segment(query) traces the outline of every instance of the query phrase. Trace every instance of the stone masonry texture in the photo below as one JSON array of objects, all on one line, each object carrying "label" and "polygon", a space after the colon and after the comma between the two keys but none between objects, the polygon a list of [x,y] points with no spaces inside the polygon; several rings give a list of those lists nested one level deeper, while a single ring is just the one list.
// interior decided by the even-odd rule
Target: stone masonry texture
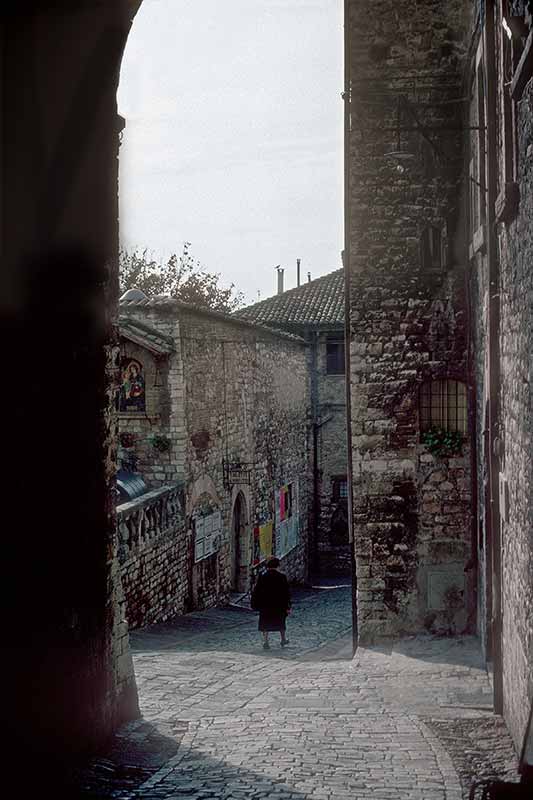
[{"label": "stone masonry texture", "polygon": [[317,350],[315,367],[316,373],[316,403],[318,424],[318,492],[317,503],[318,521],[316,538],[315,569],[325,575],[351,575],[351,548],[348,539],[347,499],[336,497],[334,491],[334,481],[347,477],[347,449],[345,375],[327,373],[327,337],[333,333],[343,339],[345,330],[338,329],[334,331],[321,332],[315,342]]},{"label": "stone masonry texture", "polygon": [[[520,199],[515,219],[497,226],[500,262],[500,292],[501,430],[502,450],[500,458],[500,472],[508,487],[504,491],[501,526],[502,544],[502,643],[504,686],[504,712],[517,746],[521,745],[529,709],[533,700],[533,505],[531,489],[533,482],[532,440],[533,430],[532,388],[533,384],[533,270],[533,81],[529,80],[521,99],[514,104],[516,139],[516,181],[519,187]],[[500,86],[507,79],[500,76]],[[500,175],[502,170],[500,154]]]},{"label": "stone masonry texture", "polygon": [[[347,197],[350,295],[349,328],[353,481],[353,520],[357,574],[357,601],[361,640],[422,630],[470,629],[475,617],[472,573],[464,573],[471,556],[471,470],[468,437],[460,454],[450,458],[431,455],[421,441],[419,394],[421,384],[440,379],[467,380],[466,309],[464,291],[465,260],[463,249],[454,246],[461,233],[461,202],[462,159],[461,134],[452,127],[460,122],[461,97],[468,15],[464,2],[368,2],[356,0],[349,3],[347,20],[349,76],[347,162],[349,189]],[[424,263],[421,248],[428,230],[439,230],[441,250],[435,263]],[[446,125],[453,128],[435,144],[418,130]],[[446,605],[447,589],[461,598],[453,609]],[[386,155],[399,149],[415,156],[404,160]]]},{"label": "stone masonry texture", "polygon": [[[183,485],[184,507],[172,530],[142,537],[123,563],[124,579],[131,602],[132,623],[136,626],[167,617],[173,608],[175,613],[227,602],[232,591],[248,592],[262,559],[254,550],[254,531],[271,521],[276,539],[276,497],[281,487],[290,483],[300,532],[293,548],[282,554],[282,567],[291,581],[302,582],[307,578],[309,542],[309,388],[306,343],[297,336],[273,333],[267,329],[172,302],[165,303],[122,303],[121,315],[150,327],[173,342],[170,353],[158,359],[156,384],[154,359],[147,349],[123,339],[122,351],[146,364],[146,414],[120,414],[121,432],[134,434],[133,445],[125,449],[138,459],[138,469],[152,486]],[[213,551],[197,559],[194,531],[198,515],[218,512],[221,516],[220,540]],[[158,453],[152,444],[154,433],[169,437],[169,451]],[[239,464],[242,472],[228,482],[223,463]],[[153,515],[148,505],[144,513],[149,529]],[[238,534],[235,526],[238,507],[242,516]]]}]

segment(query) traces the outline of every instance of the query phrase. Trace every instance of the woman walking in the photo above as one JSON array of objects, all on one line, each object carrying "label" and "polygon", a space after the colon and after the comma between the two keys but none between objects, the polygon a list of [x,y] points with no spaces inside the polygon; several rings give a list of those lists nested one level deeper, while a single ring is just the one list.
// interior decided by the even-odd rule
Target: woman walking
[{"label": "woman walking", "polygon": [[263,649],[269,649],[269,631],[280,631],[280,642],[282,647],[286,646],[289,642],[286,636],[286,618],[291,606],[290,592],[287,577],[282,573],[278,571],[280,560],[274,557],[267,562],[267,572],[259,576],[251,597],[252,610],[259,610],[259,620],[258,629],[263,635]]}]

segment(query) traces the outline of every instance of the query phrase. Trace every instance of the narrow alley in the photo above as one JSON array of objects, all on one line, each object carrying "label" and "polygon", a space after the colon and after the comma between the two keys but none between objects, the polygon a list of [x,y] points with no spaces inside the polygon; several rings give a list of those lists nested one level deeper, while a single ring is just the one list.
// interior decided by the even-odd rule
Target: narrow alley
[{"label": "narrow alley", "polygon": [[[136,630],[131,637],[143,719],[123,728],[118,737],[117,758],[96,759],[82,782],[91,797],[151,798],[275,798],[287,800],[342,798],[384,800],[388,798],[427,800],[460,800],[467,797],[472,778],[503,775],[516,781],[516,757],[503,721],[492,712],[492,692],[475,637],[414,637],[358,650],[351,658],[350,587],[326,580],[321,586],[294,592],[294,609],[287,626],[291,645],[283,650],[273,640],[270,652],[262,649],[257,630],[257,616],[244,608],[216,608],[179,617],[170,624]],[[153,760],[139,768],[149,750]]]}]

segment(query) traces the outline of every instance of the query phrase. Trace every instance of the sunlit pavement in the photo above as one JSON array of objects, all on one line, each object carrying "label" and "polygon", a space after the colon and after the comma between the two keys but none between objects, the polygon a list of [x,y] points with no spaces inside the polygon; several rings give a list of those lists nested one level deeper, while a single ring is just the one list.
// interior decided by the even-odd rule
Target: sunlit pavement
[{"label": "sunlit pavement", "polygon": [[[132,797],[200,798],[345,798],[416,798],[420,800],[457,800],[468,795],[454,764],[453,747],[444,747],[442,731],[453,741],[457,724],[493,729],[492,694],[475,638],[413,638],[359,650],[352,659],[351,632],[351,587],[331,583],[327,588],[296,592],[288,629],[290,646],[282,650],[274,633],[270,651],[262,650],[256,615],[237,608],[217,609],[191,614],[170,623],[135,632],[131,637],[142,712],[145,720],[181,738],[177,753],[136,790]],[[496,739],[508,763],[515,758],[500,721]],[[504,764],[510,771],[515,763]],[[440,726],[436,735],[434,721]]]}]

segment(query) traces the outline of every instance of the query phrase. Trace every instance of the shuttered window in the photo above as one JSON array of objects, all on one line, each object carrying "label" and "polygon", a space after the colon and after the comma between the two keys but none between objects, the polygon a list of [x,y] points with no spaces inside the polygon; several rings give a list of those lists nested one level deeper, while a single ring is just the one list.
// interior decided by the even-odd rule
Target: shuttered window
[{"label": "shuttered window", "polygon": [[326,370],[328,374],[345,374],[345,346],[344,339],[337,337],[328,337],[326,345]]}]

